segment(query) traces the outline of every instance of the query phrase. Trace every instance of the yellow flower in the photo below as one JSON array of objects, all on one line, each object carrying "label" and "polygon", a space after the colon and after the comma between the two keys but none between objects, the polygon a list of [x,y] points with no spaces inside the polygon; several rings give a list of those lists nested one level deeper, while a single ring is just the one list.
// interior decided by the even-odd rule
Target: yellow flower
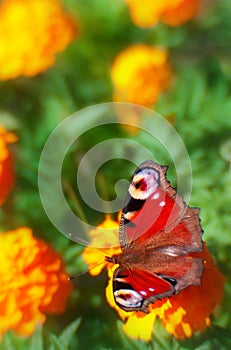
[{"label": "yellow flower", "polygon": [[45,313],[50,313],[57,314],[64,311],[67,298],[72,290],[72,286],[64,269],[64,266],[60,255],[44,242],[33,237],[31,229],[26,227],[22,227],[10,232],[0,233],[0,278],[1,282],[0,295],[0,336],[8,330],[13,330],[18,333],[24,335],[31,335],[38,323],[44,323],[46,318]]},{"label": "yellow flower", "polygon": [[58,0],[2,0],[0,3],[0,80],[14,79],[21,75],[29,77],[37,75],[53,65],[55,60],[55,54],[65,49],[68,44],[72,41],[76,34],[76,23],[66,11],[62,7]]},{"label": "yellow flower", "polygon": [[12,156],[8,147],[7,144],[16,142],[17,138],[13,133],[7,132],[0,124],[0,205],[2,205],[5,201],[14,183],[14,172],[13,161]]},{"label": "yellow flower", "polygon": [[146,28],[151,27],[155,25],[160,21],[171,26],[178,26],[186,22],[195,16],[198,12],[199,8],[200,0],[163,0],[159,1],[147,0],[140,1],[136,0],[125,0],[129,8],[130,14],[133,21],[136,25],[142,28]]},{"label": "yellow flower", "polygon": [[[168,333],[172,334],[175,338],[181,339],[191,337],[194,332],[204,329],[210,325],[210,318],[213,313],[215,308],[221,301],[223,292],[224,278],[216,266],[208,250],[204,243],[204,248],[202,252],[196,253],[191,253],[192,256],[204,259],[204,271],[201,286],[190,286],[182,291],[178,295],[174,295],[170,298],[165,298],[149,305],[149,314],[138,311],[126,312],[118,307],[114,300],[112,283],[114,270],[119,266],[107,263],[107,269],[109,281],[105,291],[106,297],[108,304],[116,310],[122,320],[124,321],[123,330],[128,336],[137,339],[141,339],[145,341],[150,341],[152,336],[153,326],[157,317],[161,320],[163,325]],[[85,259],[86,262],[90,261],[91,265],[89,266],[90,272],[92,266],[96,265],[99,260],[96,248],[89,250],[89,248],[85,248],[85,257],[87,252],[88,259]],[[103,245],[104,237],[100,227],[94,230],[94,234],[100,239],[100,244]],[[115,239],[116,230],[118,235],[119,223],[112,222],[118,224],[114,228],[113,239]],[[111,255],[119,253],[119,249],[111,247]],[[101,262],[106,254],[102,251]],[[102,269],[102,264],[101,269],[96,271],[95,275],[100,273]],[[108,237],[105,238],[108,246]],[[93,254],[91,258],[88,254]],[[95,239],[94,244],[98,243]],[[108,222],[111,220],[107,218]]]},{"label": "yellow flower", "polygon": [[83,259],[89,267],[89,273],[94,276],[99,274],[105,266],[112,267],[113,265],[106,262],[105,260],[105,256],[110,256],[117,253],[122,252],[119,246],[118,233],[118,222],[111,219],[109,215],[107,215],[103,223],[99,225],[96,229],[91,230],[89,234],[91,241],[91,246],[85,248],[83,254]]},{"label": "yellow flower", "polygon": [[137,44],[127,48],[116,57],[111,69],[111,77],[114,87],[114,92],[113,101],[128,102],[143,105],[150,108],[157,100],[160,94],[169,86],[171,75],[170,67],[167,61],[168,56],[166,50],[160,48],[141,44]]}]

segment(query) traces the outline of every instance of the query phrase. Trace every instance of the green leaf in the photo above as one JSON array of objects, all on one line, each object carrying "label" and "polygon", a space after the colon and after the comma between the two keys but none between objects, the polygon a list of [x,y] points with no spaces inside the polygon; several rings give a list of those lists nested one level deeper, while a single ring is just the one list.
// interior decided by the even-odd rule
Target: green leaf
[{"label": "green leaf", "polygon": [[40,330],[36,333],[39,333],[35,335],[35,332],[32,336],[28,337],[24,337],[19,335],[12,331],[9,331],[3,335],[2,341],[0,341],[0,350],[27,350],[33,349],[38,350],[43,350],[44,348],[41,342],[40,343],[33,340],[34,334],[36,339],[38,339],[38,334],[42,332]]},{"label": "green leaf", "polygon": [[32,337],[31,338],[30,345],[30,349],[33,350],[40,350],[44,349],[43,338],[42,326],[40,325],[36,327],[35,332],[34,332]]},{"label": "green leaf", "polygon": [[78,328],[80,324],[81,320],[82,319],[78,318],[64,329],[62,333],[60,334],[59,339],[64,345],[65,346],[68,348],[69,345]]},{"label": "green leaf", "polygon": [[10,333],[5,333],[3,336],[2,340],[0,344],[0,350],[14,350],[14,347],[11,340]]},{"label": "green leaf", "polygon": [[52,335],[51,333],[50,338],[51,343],[50,350],[68,350],[68,346],[67,348],[64,343],[61,341],[60,341],[59,337],[58,337],[53,334]]},{"label": "green leaf", "polygon": [[176,350],[180,349],[180,346],[178,342],[173,336],[166,332],[166,331],[163,326],[161,321],[158,318],[155,322],[153,330],[152,343],[155,350],[166,350],[170,349],[172,350]]},{"label": "green leaf", "polygon": [[80,319],[76,319],[76,320],[66,327],[59,336],[53,335],[55,334],[50,334],[50,337],[51,345],[49,349],[50,350],[66,350],[70,349],[70,344],[72,340],[72,339],[76,332],[79,326],[81,321]]}]

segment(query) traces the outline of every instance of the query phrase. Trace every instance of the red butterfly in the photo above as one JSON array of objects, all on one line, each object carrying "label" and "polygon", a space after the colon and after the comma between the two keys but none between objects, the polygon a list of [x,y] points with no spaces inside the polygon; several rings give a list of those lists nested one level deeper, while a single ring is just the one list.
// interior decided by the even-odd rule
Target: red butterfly
[{"label": "red butterfly", "polygon": [[133,176],[128,190],[125,207],[123,208],[119,233],[119,237],[122,253],[110,257],[106,256],[105,260],[119,265],[113,275],[113,291],[116,304],[125,311],[139,310],[147,313],[149,304],[159,299],[177,294],[190,285],[200,285],[203,268],[203,260],[190,256],[190,252],[197,252],[202,250],[202,232],[198,215],[200,209],[188,207],[183,200],[170,185],[166,178],[167,167],[161,166],[151,161],[146,161],[138,167]]}]

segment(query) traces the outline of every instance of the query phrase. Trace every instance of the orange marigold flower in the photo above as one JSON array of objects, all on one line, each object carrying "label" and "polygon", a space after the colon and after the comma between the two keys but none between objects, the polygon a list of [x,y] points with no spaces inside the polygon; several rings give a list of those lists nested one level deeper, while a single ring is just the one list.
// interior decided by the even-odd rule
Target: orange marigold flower
[{"label": "orange marigold flower", "polygon": [[0,205],[2,205],[5,201],[14,183],[14,174],[13,161],[12,156],[8,147],[7,144],[15,142],[17,138],[13,133],[7,132],[1,125],[0,128]]},{"label": "orange marigold flower", "polygon": [[0,234],[0,259],[1,257],[0,272],[1,287],[0,292],[0,336],[5,332],[9,330],[13,330],[22,335],[28,335],[32,334],[37,324],[45,322],[46,317],[44,313],[51,313],[56,314],[64,312],[67,298],[72,290],[72,286],[64,269],[64,266],[60,255],[44,242],[33,237],[31,228],[23,227]]},{"label": "orange marigold flower", "polygon": [[[205,244],[202,252],[197,253],[193,253],[193,255],[204,259],[204,269],[201,286],[190,286],[182,291],[178,295],[174,295],[170,298],[165,298],[149,305],[149,314],[134,311],[130,312],[126,312],[120,308],[115,304],[112,285],[113,273],[118,266],[110,263],[104,263],[104,265],[93,274],[99,274],[104,266],[107,264],[107,269],[109,280],[105,291],[107,300],[110,306],[114,308],[118,313],[122,320],[124,320],[123,331],[129,336],[136,339],[141,339],[145,341],[150,341],[152,336],[153,326],[157,317],[161,320],[163,325],[168,333],[172,334],[175,338],[182,339],[187,337],[191,337],[194,332],[202,330],[210,325],[210,318],[213,313],[215,308],[220,302],[222,298],[224,282],[224,278],[217,267]],[[99,262],[98,257],[97,249],[95,248],[90,251],[89,248],[85,248],[84,254],[88,253],[88,259],[84,261],[92,263],[93,261],[95,265]],[[99,227],[94,230],[100,238],[100,242],[102,246],[104,239],[108,244],[108,237],[105,239]],[[118,234],[119,225],[117,222],[113,234],[113,241]],[[112,248],[110,254],[118,254],[120,248]],[[101,261],[104,259],[105,254],[102,250]],[[90,259],[89,254],[94,254]]]},{"label": "orange marigold flower", "polygon": [[53,65],[55,60],[55,54],[65,49],[68,44],[72,41],[76,34],[77,26],[75,21],[71,17],[63,8],[58,0],[1,0],[0,6],[0,80],[14,79],[22,75],[29,77],[37,75]]},{"label": "orange marigold flower", "polygon": [[169,86],[171,75],[170,67],[167,61],[168,56],[166,50],[160,48],[141,44],[137,44],[126,49],[117,56],[111,68],[111,76],[114,87],[114,93],[113,100],[116,101],[128,102],[143,105],[150,108],[157,100],[161,92],[162,92]]},{"label": "orange marigold flower", "polygon": [[149,0],[140,1],[136,0],[125,0],[129,8],[130,13],[133,23],[142,28],[147,28],[151,27],[155,25],[160,21],[171,26],[178,26],[186,22],[192,18],[195,17],[198,12],[199,8],[200,0],[163,0],[159,1]]}]

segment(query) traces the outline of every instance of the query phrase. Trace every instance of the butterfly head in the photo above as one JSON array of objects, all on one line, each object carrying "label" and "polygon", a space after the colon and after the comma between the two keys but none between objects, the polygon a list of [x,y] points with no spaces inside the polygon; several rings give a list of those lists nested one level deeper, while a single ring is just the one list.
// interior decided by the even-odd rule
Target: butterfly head
[{"label": "butterfly head", "polygon": [[131,183],[129,187],[129,192],[132,197],[136,199],[146,200],[151,194],[155,192],[155,191],[159,185],[160,179],[160,173],[155,169],[146,167],[145,169],[139,169],[134,175]]},{"label": "butterfly head", "polygon": [[105,261],[108,262],[115,264],[116,264],[120,263],[118,261],[118,255],[113,255],[111,256],[105,256]]}]

